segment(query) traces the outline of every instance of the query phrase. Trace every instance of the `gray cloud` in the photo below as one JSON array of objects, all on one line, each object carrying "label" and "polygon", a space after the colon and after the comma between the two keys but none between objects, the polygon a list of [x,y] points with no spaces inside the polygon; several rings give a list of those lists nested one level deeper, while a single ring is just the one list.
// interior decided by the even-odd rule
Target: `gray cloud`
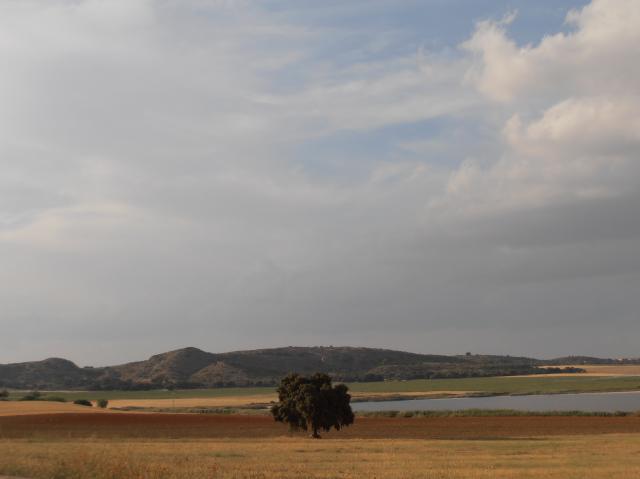
[{"label": "gray cloud", "polygon": [[[132,359],[190,344],[214,351],[293,344],[355,344],[445,353],[475,351],[545,356],[566,354],[637,355],[640,261],[637,87],[638,71],[624,67],[635,54],[628,37],[638,31],[636,3],[596,0],[584,10],[570,14],[576,30],[521,48],[511,41],[502,24],[481,23],[456,56],[417,54],[352,66],[314,63],[313,47],[324,32],[291,23],[248,2],[89,1],[7,3],[0,10],[0,128],[0,265],[0,362],[57,355],[96,365]],[[410,155],[381,159],[372,151],[364,178],[316,177],[291,152],[308,141],[355,130],[383,135],[385,127],[441,118],[477,123],[496,134],[489,146],[462,141],[448,149],[444,144],[414,142]],[[300,62],[314,66],[312,73],[284,92],[279,82]],[[415,159],[422,151],[437,152],[445,147],[461,158],[453,165]],[[611,12],[604,30],[597,18],[602,8]],[[564,62],[579,46],[581,62]],[[610,83],[624,69],[626,80]]]}]

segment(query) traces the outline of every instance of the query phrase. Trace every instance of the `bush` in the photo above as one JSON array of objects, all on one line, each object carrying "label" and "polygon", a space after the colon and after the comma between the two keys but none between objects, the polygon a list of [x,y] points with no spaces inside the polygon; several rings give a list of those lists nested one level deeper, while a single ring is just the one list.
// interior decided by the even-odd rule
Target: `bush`
[{"label": "bush", "polygon": [[33,391],[26,395],[21,398],[20,397],[20,401],[35,401],[40,400],[41,396],[41,393],[37,391]]},{"label": "bush", "polygon": [[97,400],[97,403],[96,403],[99,408],[107,408],[108,404],[108,400],[106,399],[101,399]]},{"label": "bush", "polygon": [[57,396],[47,396],[41,399],[44,401],[59,402],[65,402],[67,401],[65,398]]},{"label": "bush", "polygon": [[8,400],[9,396],[9,392],[7,390],[4,390],[0,391],[0,401],[3,401]]},{"label": "bush", "polygon": [[84,399],[77,399],[73,401],[73,404],[85,406],[92,407],[92,403],[88,400]]}]

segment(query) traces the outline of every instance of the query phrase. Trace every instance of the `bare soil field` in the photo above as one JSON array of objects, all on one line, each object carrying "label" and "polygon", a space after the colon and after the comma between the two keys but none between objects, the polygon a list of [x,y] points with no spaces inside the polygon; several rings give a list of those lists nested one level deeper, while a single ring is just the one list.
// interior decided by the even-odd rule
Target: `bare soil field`
[{"label": "bare soil field", "polygon": [[[28,438],[37,439],[74,438],[143,438],[160,439],[231,438],[249,438],[304,437],[304,433],[290,433],[285,425],[275,422],[270,416],[131,413],[106,414],[96,413],[68,413],[64,414],[43,414],[0,417],[0,438],[7,439]],[[326,439],[466,439],[527,438],[539,436],[612,434],[617,433],[640,433],[640,416],[621,417],[527,416],[512,417],[423,417],[417,418],[359,417],[354,425],[337,432],[323,434]]]}]

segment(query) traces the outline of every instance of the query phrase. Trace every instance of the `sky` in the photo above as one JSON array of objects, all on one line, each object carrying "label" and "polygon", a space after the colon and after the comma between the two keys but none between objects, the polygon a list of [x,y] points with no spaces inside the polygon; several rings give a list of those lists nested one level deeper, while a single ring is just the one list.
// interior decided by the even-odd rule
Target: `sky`
[{"label": "sky", "polygon": [[633,0],[4,0],[0,4],[0,362],[17,362],[58,356],[86,365],[116,364],[191,345],[213,352],[293,345],[354,345],[448,354],[469,352],[547,357],[575,354],[615,357],[640,356],[640,4]]}]

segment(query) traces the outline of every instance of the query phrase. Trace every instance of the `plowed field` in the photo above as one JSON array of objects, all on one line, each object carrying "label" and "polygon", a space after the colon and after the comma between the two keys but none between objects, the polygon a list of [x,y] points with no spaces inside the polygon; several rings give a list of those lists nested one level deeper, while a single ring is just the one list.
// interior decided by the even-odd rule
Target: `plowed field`
[{"label": "plowed field", "polygon": [[[69,413],[65,414],[44,414],[0,417],[0,438],[79,438],[83,437],[104,438],[258,438],[280,437],[289,435],[287,427],[266,416],[126,413],[110,414],[88,413]],[[357,419],[356,424],[341,431],[324,434],[326,438],[350,438],[463,439],[519,438],[526,437],[564,435],[585,435],[619,433],[640,433],[640,417],[586,417],[556,416],[552,417],[458,417],[396,418],[362,417]]]}]

